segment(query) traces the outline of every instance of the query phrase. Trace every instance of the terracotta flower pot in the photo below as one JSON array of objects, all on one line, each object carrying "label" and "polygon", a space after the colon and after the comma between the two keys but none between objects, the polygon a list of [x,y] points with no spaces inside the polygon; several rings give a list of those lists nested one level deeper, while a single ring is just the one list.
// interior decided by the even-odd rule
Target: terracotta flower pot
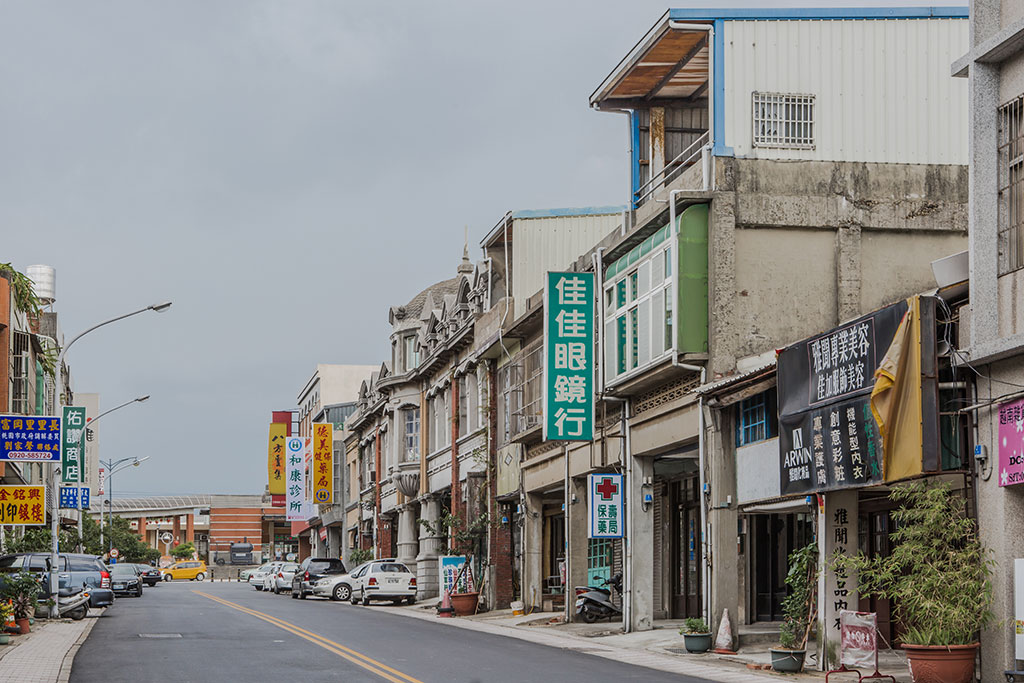
[{"label": "terracotta flower pot", "polygon": [[28,617],[23,619],[16,619],[15,624],[19,627],[21,634],[26,634],[30,632],[30,623]]},{"label": "terracotta flower pot", "polygon": [[975,677],[975,658],[979,643],[966,645],[928,646],[905,644],[901,647],[906,651],[912,679],[915,683],[971,683]]},{"label": "terracotta flower pot", "polygon": [[468,592],[468,593],[451,594],[451,603],[457,617],[458,616],[466,616],[475,614],[479,597],[479,592]]}]

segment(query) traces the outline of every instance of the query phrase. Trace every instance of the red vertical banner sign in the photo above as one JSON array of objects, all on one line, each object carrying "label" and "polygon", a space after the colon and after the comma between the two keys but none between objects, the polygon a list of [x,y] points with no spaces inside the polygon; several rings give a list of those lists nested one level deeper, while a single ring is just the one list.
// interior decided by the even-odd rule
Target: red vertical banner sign
[{"label": "red vertical banner sign", "polygon": [[319,505],[325,505],[333,503],[333,423],[313,423],[313,436],[312,489],[312,500]]}]

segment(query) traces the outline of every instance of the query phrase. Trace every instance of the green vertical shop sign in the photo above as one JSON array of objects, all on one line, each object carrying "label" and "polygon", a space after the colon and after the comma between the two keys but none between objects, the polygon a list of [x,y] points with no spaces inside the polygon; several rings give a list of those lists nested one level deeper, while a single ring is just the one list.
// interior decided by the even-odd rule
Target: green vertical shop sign
[{"label": "green vertical shop sign", "polygon": [[544,401],[543,436],[545,440],[590,441],[593,437],[594,397],[594,338],[595,320],[594,273],[548,272],[545,286],[544,349]]},{"label": "green vertical shop sign", "polygon": [[67,483],[80,483],[83,479],[83,471],[85,463],[85,441],[84,436],[86,425],[86,407],[78,407],[64,406],[63,411],[63,426],[61,447],[62,455],[62,482]]}]

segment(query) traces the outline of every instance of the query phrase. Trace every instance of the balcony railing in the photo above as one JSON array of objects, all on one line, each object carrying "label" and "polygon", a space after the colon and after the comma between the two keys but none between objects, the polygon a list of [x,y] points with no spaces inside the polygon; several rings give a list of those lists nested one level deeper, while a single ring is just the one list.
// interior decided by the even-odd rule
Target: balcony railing
[{"label": "balcony railing", "polygon": [[[709,154],[710,131],[705,131],[677,156],[665,165],[665,167],[639,188],[634,194],[634,206],[638,206],[646,201],[659,189],[669,184],[684,171],[693,166]],[[709,172],[706,165],[705,174]]]}]

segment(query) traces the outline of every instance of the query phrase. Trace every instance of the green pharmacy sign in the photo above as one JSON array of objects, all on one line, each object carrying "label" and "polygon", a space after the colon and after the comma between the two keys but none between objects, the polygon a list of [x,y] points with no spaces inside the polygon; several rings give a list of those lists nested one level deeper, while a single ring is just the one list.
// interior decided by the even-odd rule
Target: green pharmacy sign
[{"label": "green pharmacy sign", "polygon": [[595,286],[593,273],[548,272],[545,289],[544,347],[544,410],[543,435],[545,440],[568,441],[590,441],[593,437],[594,405],[594,358]]}]

